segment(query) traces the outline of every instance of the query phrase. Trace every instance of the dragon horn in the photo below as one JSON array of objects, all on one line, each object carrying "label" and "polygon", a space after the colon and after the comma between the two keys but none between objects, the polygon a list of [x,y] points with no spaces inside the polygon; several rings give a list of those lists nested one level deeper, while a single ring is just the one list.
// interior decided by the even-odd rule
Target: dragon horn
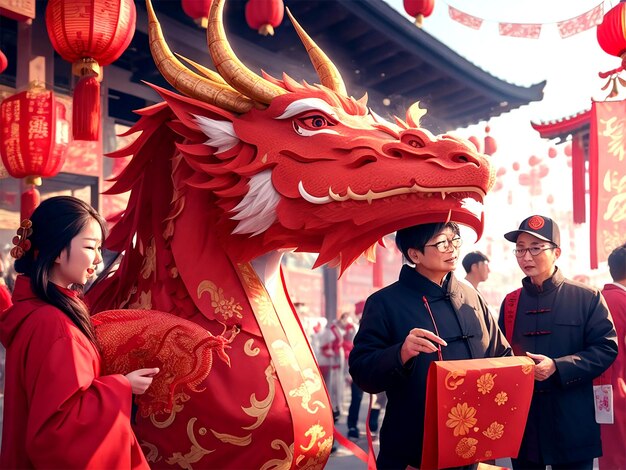
[{"label": "dragon horn", "polygon": [[293,16],[288,8],[286,8],[287,13],[297,33],[306,49],[312,63],[323,85],[340,94],[347,97],[347,91],[343,80],[336,66],[303,29]]},{"label": "dragon horn", "polygon": [[150,0],[146,0],[149,22],[149,38],[150,48],[154,61],[162,76],[177,90],[186,95],[237,113],[245,113],[253,107],[252,101],[245,96],[225,85],[211,81],[191,71],[178,61],[171,51],[164,38],[161,27],[157,19]]},{"label": "dragon horn", "polygon": [[175,52],[175,56],[193,67],[205,77],[214,82],[230,87],[223,79],[219,74],[196,62]]},{"label": "dragon horn", "polygon": [[210,54],[217,70],[224,79],[235,89],[254,100],[268,105],[276,96],[288,93],[288,91],[264,79],[247,68],[235,55],[227,40],[222,21],[223,14],[224,0],[213,0],[210,10],[207,31],[207,42]]}]

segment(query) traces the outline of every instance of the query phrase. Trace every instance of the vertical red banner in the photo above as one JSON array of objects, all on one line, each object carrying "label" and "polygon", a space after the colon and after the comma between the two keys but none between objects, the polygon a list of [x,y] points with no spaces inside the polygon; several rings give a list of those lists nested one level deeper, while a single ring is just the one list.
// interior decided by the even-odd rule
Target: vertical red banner
[{"label": "vertical red banner", "polygon": [[380,288],[384,286],[384,280],[383,276],[386,250],[384,247],[377,243],[376,250],[376,261],[373,265],[373,288]]},{"label": "vertical red banner", "polygon": [[586,222],[586,204],[585,197],[586,189],[585,178],[586,174],[585,167],[585,153],[583,143],[583,137],[582,133],[577,133],[573,135],[572,144],[572,177],[573,199],[573,220],[575,224],[581,224]]},{"label": "vertical red banner", "polygon": [[612,250],[623,242],[619,227],[623,228],[626,221],[626,101],[614,101],[610,102],[594,102],[592,108],[589,155],[590,199],[590,264],[592,269],[597,268],[599,262],[605,261]]}]

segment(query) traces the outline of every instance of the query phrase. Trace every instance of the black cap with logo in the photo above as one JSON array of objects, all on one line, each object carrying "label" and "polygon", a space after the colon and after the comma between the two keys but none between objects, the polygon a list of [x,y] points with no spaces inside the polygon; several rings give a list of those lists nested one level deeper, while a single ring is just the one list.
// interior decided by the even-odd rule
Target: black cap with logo
[{"label": "black cap with logo", "polygon": [[541,239],[552,243],[558,247],[560,244],[560,232],[557,224],[550,218],[538,215],[534,215],[525,219],[520,225],[518,230],[512,231],[505,234],[504,237],[509,241],[516,242],[518,237],[521,233],[527,233]]}]

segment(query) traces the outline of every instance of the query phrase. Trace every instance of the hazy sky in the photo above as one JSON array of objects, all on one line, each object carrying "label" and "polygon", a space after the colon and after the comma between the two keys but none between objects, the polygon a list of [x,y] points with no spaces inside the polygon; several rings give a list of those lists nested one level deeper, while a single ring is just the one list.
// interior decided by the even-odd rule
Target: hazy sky
[{"label": "hazy sky", "polygon": [[[515,84],[527,86],[548,79],[543,102],[533,106],[534,115],[542,119],[549,119],[575,113],[588,107],[591,96],[604,97],[600,89],[603,83],[598,77],[598,71],[605,71],[619,66],[619,59],[605,53],[597,43],[595,27],[566,39],[560,39],[556,23],[582,14],[598,5],[601,0],[436,0],[433,14],[424,20],[423,29],[478,66],[499,78]],[[500,36],[498,32],[498,22],[525,23],[543,23],[542,31],[539,39],[513,38]],[[485,20],[480,30],[474,30],[452,20],[448,13],[448,5]],[[402,0],[384,0],[405,16]],[[619,0],[604,1],[606,11]]]}]

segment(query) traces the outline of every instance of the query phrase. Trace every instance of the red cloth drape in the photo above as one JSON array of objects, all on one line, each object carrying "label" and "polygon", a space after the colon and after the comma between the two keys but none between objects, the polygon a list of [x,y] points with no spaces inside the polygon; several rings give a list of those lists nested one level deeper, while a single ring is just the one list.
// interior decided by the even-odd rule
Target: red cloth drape
[{"label": "red cloth drape", "polygon": [[598,263],[606,260],[613,249],[623,242],[622,238],[624,220],[626,220],[626,206],[623,201],[624,193],[621,182],[626,178],[626,164],[625,160],[626,138],[624,131],[626,127],[626,100],[622,101],[593,102],[592,107],[589,153],[590,203],[590,266],[593,270],[598,267]]}]

